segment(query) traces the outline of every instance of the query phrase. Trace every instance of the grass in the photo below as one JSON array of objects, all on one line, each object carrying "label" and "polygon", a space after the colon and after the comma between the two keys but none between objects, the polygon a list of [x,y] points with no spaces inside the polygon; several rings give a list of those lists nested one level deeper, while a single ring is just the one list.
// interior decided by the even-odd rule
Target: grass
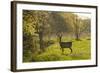
[{"label": "grass", "polygon": [[[32,56],[33,55],[31,62],[32,61],[36,62],[41,61],[57,61],[72,60],[84,60],[92,58],[91,57],[91,46],[90,48],[91,44],[90,46],[90,40],[85,39],[81,39],[81,41],[72,40],[72,47],[73,51],[70,55],[70,49],[66,48],[64,48],[64,51],[62,55],[62,50],[61,50],[58,42],[56,42],[53,44],[45,48],[45,52],[42,52],[41,54],[37,54],[35,56],[33,52]],[[63,40],[67,40],[65,37]]]}]

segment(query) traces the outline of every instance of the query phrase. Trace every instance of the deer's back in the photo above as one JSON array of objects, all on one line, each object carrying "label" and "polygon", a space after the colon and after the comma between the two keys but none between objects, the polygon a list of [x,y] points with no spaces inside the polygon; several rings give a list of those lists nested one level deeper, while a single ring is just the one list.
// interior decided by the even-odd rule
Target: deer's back
[{"label": "deer's back", "polygon": [[72,42],[60,42],[61,49],[62,48],[71,48],[72,44]]}]

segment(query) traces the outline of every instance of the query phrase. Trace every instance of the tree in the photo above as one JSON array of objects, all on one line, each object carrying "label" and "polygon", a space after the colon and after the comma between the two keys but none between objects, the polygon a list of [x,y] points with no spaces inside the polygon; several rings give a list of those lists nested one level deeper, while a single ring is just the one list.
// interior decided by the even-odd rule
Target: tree
[{"label": "tree", "polygon": [[75,34],[75,38],[76,40],[80,40],[80,28],[81,30],[80,25],[80,21],[81,23],[80,19],[77,18],[79,17],[75,17],[75,21],[74,25],[75,31],[74,30]]},{"label": "tree", "polygon": [[81,37],[82,33],[89,32],[90,34],[90,19],[84,19],[80,18],[77,16],[75,16],[73,20],[74,20],[74,28],[73,26],[74,30],[75,38],[76,40],[80,40],[80,35]]},{"label": "tree", "polygon": [[[44,33],[45,34],[48,32],[46,31],[49,27],[47,26],[49,26],[48,21],[49,16],[49,12],[43,11],[38,11],[28,10],[24,10],[24,16],[23,14],[24,23],[26,21],[28,25],[30,23],[29,27],[33,28],[32,29],[28,29],[28,31],[33,31],[28,33],[31,33],[31,35],[38,34],[40,47],[41,50],[44,51],[43,44],[44,40],[43,42]],[[26,26],[26,25],[25,24],[25,26]],[[27,30],[27,29],[26,28],[26,30]],[[24,30],[24,32],[25,32],[25,31]]]}]

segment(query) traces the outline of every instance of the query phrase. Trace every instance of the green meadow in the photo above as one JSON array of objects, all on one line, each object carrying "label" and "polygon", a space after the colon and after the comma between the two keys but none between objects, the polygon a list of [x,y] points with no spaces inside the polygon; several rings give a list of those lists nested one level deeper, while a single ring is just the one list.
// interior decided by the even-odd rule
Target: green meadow
[{"label": "green meadow", "polygon": [[[72,40],[72,47],[73,51],[71,54],[69,48],[64,48],[64,51],[62,55],[62,50],[61,50],[58,42],[56,42],[53,44],[52,44],[49,46],[45,48],[45,52],[39,53],[41,54],[35,53],[30,53],[28,57],[27,56],[26,60],[23,61],[27,62],[31,62],[35,61],[33,62],[46,61],[57,61],[72,60],[84,60],[91,59],[91,46],[90,48],[91,44],[90,46],[90,40],[89,40],[85,38],[86,39],[81,39],[80,41]],[[63,40],[65,40],[64,38]]]}]

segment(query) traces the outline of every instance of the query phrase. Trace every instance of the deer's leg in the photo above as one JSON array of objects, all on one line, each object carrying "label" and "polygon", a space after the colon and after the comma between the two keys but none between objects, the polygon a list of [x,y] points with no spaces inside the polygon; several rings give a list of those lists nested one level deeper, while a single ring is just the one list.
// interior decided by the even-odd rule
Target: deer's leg
[{"label": "deer's leg", "polygon": [[62,54],[62,48],[60,48],[61,52]]},{"label": "deer's leg", "polygon": [[72,54],[72,48],[70,48],[71,52]]},{"label": "deer's leg", "polygon": [[62,55],[64,51],[64,48],[62,48]]}]

